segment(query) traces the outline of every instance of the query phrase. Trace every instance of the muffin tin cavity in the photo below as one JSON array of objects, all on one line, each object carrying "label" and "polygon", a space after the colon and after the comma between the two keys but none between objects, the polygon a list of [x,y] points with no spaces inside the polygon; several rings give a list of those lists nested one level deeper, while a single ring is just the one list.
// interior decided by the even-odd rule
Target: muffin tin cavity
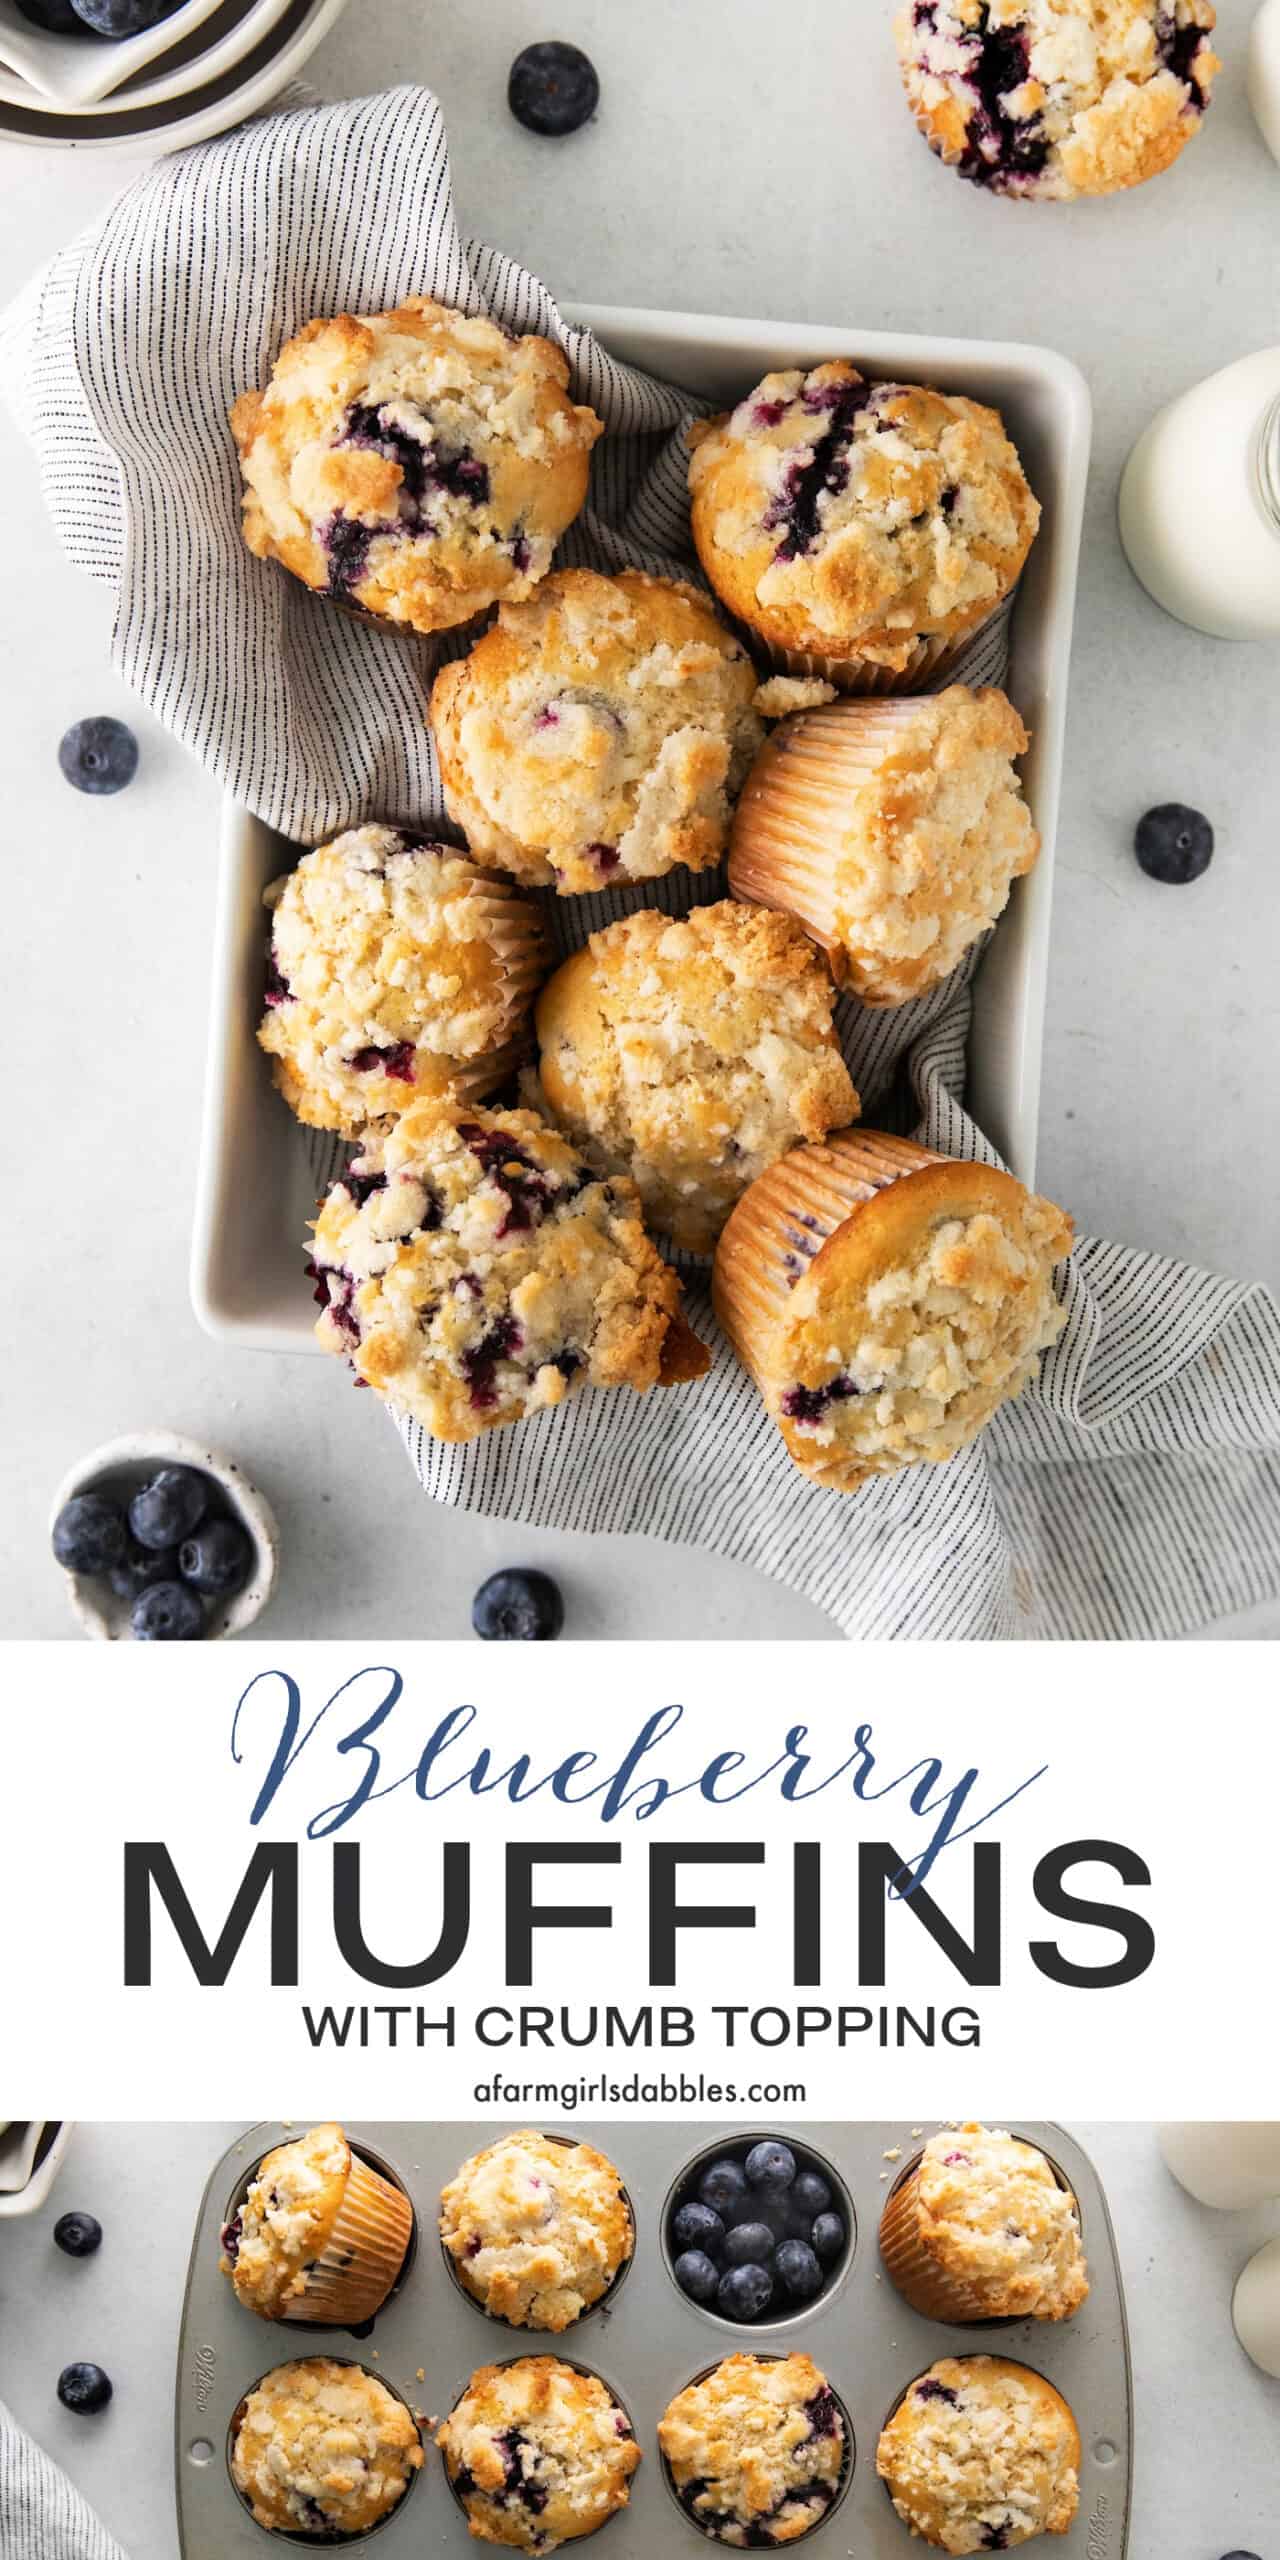
[{"label": "muffin tin cavity", "polygon": [[[479,2370],[545,2356],[600,2381],[629,2423],[642,2458],[630,2479],[628,2503],[611,2514],[600,2560],[694,2560],[695,2551],[731,2550],[682,2507],[659,2445],[658,2427],[674,2400],[735,2353],[771,2364],[793,2352],[807,2354],[832,2391],[847,2450],[829,2505],[802,2536],[819,2560],[910,2560],[912,2542],[876,2472],[876,2446],[886,2418],[934,2363],[965,2351],[997,2351],[984,2330],[963,2332],[909,2309],[881,2268],[873,2234],[892,2182],[907,2174],[923,2135],[916,2124],[638,2122],[582,2122],[559,2133],[603,2153],[625,2183],[637,2247],[604,2300],[561,2334],[496,2322],[448,2275],[432,2242],[442,2195],[465,2161],[531,2122],[518,2116],[476,2123],[345,2122],[352,2149],[410,2196],[419,2246],[378,2316],[373,2344],[356,2348],[346,2330],[265,2324],[240,2302],[218,2267],[220,2229],[262,2157],[302,2131],[302,2120],[249,2128],[214,2167],[195,2233],[178,2359],[175,2446],[181,2560],[262,2560],[265,2533],[235,2490],[228,2461],[235,2411],[269,2368],[320,2355],[355,2365],[385,2385],[418,2417],[426,2459],[396,2507],[375,2525],[379,2560],[461,2560],[478,2550],[434,2435]],[[669,2218],[712,2159],[745,2155],[760,2141],[781,2141],[831,2187],[849,2234],[844,2261],[817,2300],[762,2322],[729,2322],[682,2295],[673,2278]],[[1053,2548],[1060,2560],[1125,2560],[1132,2420],[1124,2303],[1106,2203],[1087,2158],[1059,2126],[1009,2126],[1044,2152],[1076,2198],[1088,2231],[1091,2288],[1086,2316],[1052,2323],[1029,2320],[997,2350],[1053,2385],[1072,2409],[1082,2440],[1079,2514]],[[367,2537],[281,2532],[275,2539],[314,2544]]]},{"label": "muffin tin cavity", "polygon": [[[663,2259],[676,2290],[701,2317],[728,2331],[792,2329],[830,2302],[852,2263],[857,2241],[857,2212],[845,2181],[829,2159],[801,2137],[770,2131],[735,2133],[695,2154],[676,2175],[662,2207],[661,2240]],[[689,2256],[707,2261],[716,2278],[715,2291],[698,2292]],[[749,2270],[762,2270],[770,2289],[754,2311]],[[770,2150],[785,2156],[772,2164],[765,2156]],[[738,2171],[740,2186],[727,2172]]]},{"label": "muffin tin cavity", "polygon": [[[619,2170],[621,2199],[629,2219],[632,2242],[631,2253],[622,2259],[600,2299],[584,2308],[565,2330],[557,2331],[510,2320],[481,2303],[464,2283],[458,2264],[440,2236],[439,2254],[453,2289],[470,2310],[514,2340],[521,2340],[524,2354],[548,2353],[559,2354],[558,2339],[576,2336],[585,2323],[611,2310],[634,2264],[641,2244],[634,2204],[616,2161],[612,2162]],[[538,2129],[542,2139],[568,2151],[589,2138],[584,2134],[565,2134]],[[494,2127],[475,2148],[486,2149],[516,2127]],[[450,2175],[455,2176],[471,2153],[461,2151]],[[561,2354],[560,2361],[572,2363],[573,2357]],[[608,2150],[592,2137],[593,2147]]]},{"label": "muffin tin cavity", "polygon": [[[400,2270],[379,2312],[359,2323],[340,2325],[297,2317],[272,2319],[270,2330],[305,2332],[315,2342],[311,2353],[325,2352],[324,2339],[347,2336],[364,2341],[373,2334],[377,2322],[408,2282],[418,2253],[419,2213],[405,2179],[393,2163],[366,2142],[349,2137],[352,2153],[404,2195],[413,2215],[410,2236]],[[269,2153],[304,2130],[301,2123],[281,2131],[280,2137],[267,2143],[241,2171],[222,2215],[219,2236],[220,2246],[225,2246],[227,2232],[233,2231],[252,2185]]]},{"label": "muffin tin cavity", "polygon": [[[227,2489],[248,2533],[256,2537],[256,2546],[287,2543],[305,2548],[354,2547],[387,2530],[409,2506],[424,2477],[426,2465],[411,2471],[401,2497],[387,2513],[362,2529],[348,2530],[328,2526],[295,2530],[260,2523],[234,2481],[232,2462],[236,2437],[248,2400],[277,2366],[269,2365],[243,2388],[226,2427],[223,2470]],[[396,2383],[372,2365],[362,2364],[351,2358],[327,2355],[327,2361],[367,2375],[406,2408],[421,2436],[417,2411]],[[201,2473],[217,2471],[207,2439],[197,2437],[187,2450],[187,2458]],[[216,2547],[227,2552],[237,2547],[229,2536]],[[273,2327],[306,2325],[301,2323],[272,2323]],[[179,2479],[183,2467],[179,2445]],[[186,2560],[187,2542],[183,2535],[183,2553]]]},{"label": "muffin tin cavity", "polygon": [[[786,2546],[811,2539],[827,2525],[845,2500],[854,2477],[858,2459],[856,2434],[850,2411],[824,2367],[825,2386],[843,2431],[843,2457],[838,2481],[822,2514],[799,2535],[792,2531],[785,2538]],[[730,2542],[691,2513],[686,2493],[677,2484],[667,2458],[658,2450],[657,2462],[666,2490],[687,2533],[691,2526],[701,2540],[716,2543],[727,2549],[780,2549],[784,2545],[770,2536],[763,2523],[745,2530],[741,2541]],[[744,2341],[739,2351],[751,2352],[762,2363],[780,2362],[785,2351],[749,2348]],[[719,2359],[687,2377],[682,2390],[703,2382],[717,2370]]]}]

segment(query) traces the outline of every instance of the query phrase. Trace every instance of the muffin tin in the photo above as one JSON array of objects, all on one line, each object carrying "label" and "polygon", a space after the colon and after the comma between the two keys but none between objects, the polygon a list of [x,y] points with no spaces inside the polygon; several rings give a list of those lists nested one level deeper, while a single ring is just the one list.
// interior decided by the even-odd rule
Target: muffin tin
[{"label": "muffin tin", "polygon": [[[1125,2560],[1131,2496],[1132,2387],[1122,2283],[1107,2203],[1087,2155],[1056,2125],[1010,2125],[1055,2164],[1078,2199],[1092,2287],[1082,2311],[1062,2324],[1006,2319],[952,2327],[916,2316],[880,2271],[876,2235],[884,2197],[919,2145],[919,2130],[891,2124],[804,2124],[796,2138],[831,2171],[853,2205],[856,2229],[844,2268],[815,2304],[741,2328],[697,2307],[676,2289],[662,2244],[668,2198],[702,2152],[789,2131],[784,2122],[745,2127],[617,2122],[539,2128],[598,2146],[622,2172],[636,2222],[636,2254],[624,2281],[561,2336],[514,2328],[482,2312],[452,2279],[436,2229],[439,2193],[464,2159],[507,2128],[490,2124],[347,2124],[350,2141],[404,2186],[416,2209],[415,2245],[399,2288],[362,2333],[260,2321],[240,2306],[218,2268],[220,2225],[261,2155],[303,2129],[297,2123],[254,2126],[216,2163],[197,2221],[179,2344],[176,2402],[176,2490],[182,2560],[263,2560],[271,2542],[335,2548],[315,2536],[265,2535],[236,2494],[228,2468],[228,2433],[241,2398],[272,2366],[315,2352],[362,2364],[433,2423],[448,2414],[476,2367],[541,2352],[598,2374],[630,2415],[643,2455],[627,2508],[599,2529],[608,2541],[600,2560],[689,2560],[698,2547],[720,2550],[678,2506],[657,2447],[657,2422],[674,2394],[736,2350],[768,2357],[804,2349],[823,2370],[846,2414],[854,2450],[838,2499],[803,2541],[816,2560],[906,2560],[915,2545],[874,2472],[878,2433],[909,2382],[942,2354],[998,2352],[1041,2371],[1071,2403],[1082,2436],[1081,2501],[1071,2532],[1053,2545],[1068,2560]],[[397,2508],[377,2527],[378,2557],[479,2552],[426,2424],[427,2461]],[[370,2536],[336,2537],[354,2549]]]}]

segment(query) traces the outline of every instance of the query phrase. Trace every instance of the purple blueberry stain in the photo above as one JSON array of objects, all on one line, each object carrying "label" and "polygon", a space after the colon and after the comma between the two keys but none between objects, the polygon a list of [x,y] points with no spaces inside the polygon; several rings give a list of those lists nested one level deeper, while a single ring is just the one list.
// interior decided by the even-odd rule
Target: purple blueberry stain
[{"label": "purple blueberry stain", "polygon": [[315,1292],[316,1303],[327,1311],[333,1324],[346,1342],[353,1348],[358,1346],[362,1338],[361,1326],[354,1307],[355,1294],[360,1284],[353,1273],[342,1267],[312,1267],[317,1281]]},{"label": "purple blueberry stain", "polygon": [[383,1047],[373,1044],[364,1046],[351,1055],[347,1063],[355,1072],[363,1074],[379,1072],[397,1080],[413,1084],[416,1052],[414,1042],[406,1040]]},{"label": "purple blueberry stain", "polygon": [[812,1388],[797,1384],[785,1392],[781,1401],[781,1409],[785,1417],[800,1424],[815,1424],[820,1421],[831,1405],[858,1397],[865,1391],[851,1378],[841,1373],[823,1386]]},{"label": "purple blueberry stain", "polygon": [[264,990],[264,1004],[267,1009],[273,1009],[283,1004],[294,1000],[294,992],[278,965],[274,948],[270,947],[268,954]]},{"label": "purple blueberry stain", "polygon": [[822,2386],[804,2405],[804,2412],[814,2437],[839,2438],[843,2433],[839,2408],[833,2393],[828,2386]]},{"label": "purple blueberry stain", "polygon": [[499,1131],[486,1131],[480,1124],[468,1122],[458,1125],[458,1132],[491,1181],[505,1194],[507,1207],[495,1235],[498,1242],[517,1232],[530,1232],[536,1227],[562,1187],[555,1179],[536,1164],[526,1151]]},{"label": "purple blueberry stain", "polygon": [[532,554],[523,530],[518,529],[509,542],[513,566],[519,575],[524,575],[529,571],[532,561]]},{"label": "purple blueberry stain", "polygon": [[848,449],[853,436],[855,419],[871,398],[870,386],[861,381],[805,386],[800,403],[812,415],[825,417],[828,423],[812,444],[800,447],[784,474],[782,485],[764,515],[765,530],[782,532],[774,557],[779,561],[794,559],[810,551],[820,535],[823,499],[840,493],[847,485],[849,474]]},{"label": "purple blueberry stain", "polygon": [[1024,26],[991,27],[989,10],[984,6],[979,27],[971,40],[967,77],[978,103],[970,119],[966,148],[957,165],[961,175],[980,185],[997,183],[1002,179],[1032,178],[1043,170],[1051,149],[1040,117],[1022,118],[1010,113],[1004,101],[1031,77],[1029,38]]},{"label": "purple blueberry stain", "polygon": [[619,849],[615,846],[599,841],[592,841],[585,849],[587,858],[592,860],[602,875],[607,876],[619,867],[621,857]]},{"label": "purple blueberry stain", "polygon": [[420,437],[387,415],[387,406],[355,405],[346,412],[342,433],[336,441],[339,449],[375,452],[398,467],[402,477],[398,497],[398,522],[369,526],[339,510],[317,529],[329,566],[329,594],[348,599],[366,574],[372,541],[397,533],[417,535],[434,530],[427,513],[431,496],[441,494],[478,506],[488,503],[491,485],[487,466],[464,449],[438,442],[426,417]]},{"label": "purple blueberry stain", "polygon": [[915,2397],[926,2402],[937,2401],[953,2407],[959,2407],[959,2396],[956,2390],[933,2377],[926,2377],[915,2386]]},{"label": "purple blueberry stain", "polygon": [[384,1172],[367,1172],[360,1170],[353,1164],[345,1169],[337,1186],[346,1190],[356,1208],[363,1208],[369,1199],[387,1187],[387,1178]]},{"label": "purple blueberry stain", "polygon": [[981,2548],[993,2551],[1005,2551],[1008,2547],[1008,2521],[999,2523],[983,2523]]},{"label": "purple blueberry stain", "polygon": [[237,2262],[243,2229],[242,2215],[237,2211],[223,2227],[221,2234],[221,2247],[233,2269]]},{"label": "purple blueberry stain", "polygon": [[491,1410],[498,1401],[496,1372],[499,1361],[506,1359],[521,1347],[523,1338],[520,1327],[511,1316],[503,1316],[496,1319],[477,1344],[463,1354],[461,1365],[472,1403],[477,1410]]},{"label": "purple blueberry stain", "polygon": [[347,600],[366,575],[370,548],[375,537],[372,529],[338,511],[319,528],[319,538],[329,565],[328,593],[335,598]]}]

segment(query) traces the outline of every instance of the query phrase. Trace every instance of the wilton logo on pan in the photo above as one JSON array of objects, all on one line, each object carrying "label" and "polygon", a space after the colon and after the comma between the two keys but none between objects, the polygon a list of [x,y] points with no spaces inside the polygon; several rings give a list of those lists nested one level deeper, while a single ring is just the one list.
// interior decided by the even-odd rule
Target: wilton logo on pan
[{"label": "wilton logo on pan", "polygon": [[197,2411],[201,2415],[205,2414],[212,2398],[217,2360],[215,2350],[206,2343],[197,2348],[194,2359],[193,2388]]}]

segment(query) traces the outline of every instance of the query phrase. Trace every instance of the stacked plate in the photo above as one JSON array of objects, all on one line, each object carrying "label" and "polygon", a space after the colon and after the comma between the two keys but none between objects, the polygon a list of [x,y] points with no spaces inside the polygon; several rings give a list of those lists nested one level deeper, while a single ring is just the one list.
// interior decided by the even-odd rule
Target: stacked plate
[{"label": "stacked plate", "polygon": [[147,33],[115,44],[93,36],[48,36],[30,24],[13,0],[0,0],[0,141],[118,151],[174,150],[206,138],[261,110],[299,71],[346,5],[346,0],[189,0]]},{"label": "stacked plate", "polygon": [[43,2205],[59,2169],[72,2129],[69,2122],[48,2122],[0,2121],[0,2219],[33,2213]]}]

